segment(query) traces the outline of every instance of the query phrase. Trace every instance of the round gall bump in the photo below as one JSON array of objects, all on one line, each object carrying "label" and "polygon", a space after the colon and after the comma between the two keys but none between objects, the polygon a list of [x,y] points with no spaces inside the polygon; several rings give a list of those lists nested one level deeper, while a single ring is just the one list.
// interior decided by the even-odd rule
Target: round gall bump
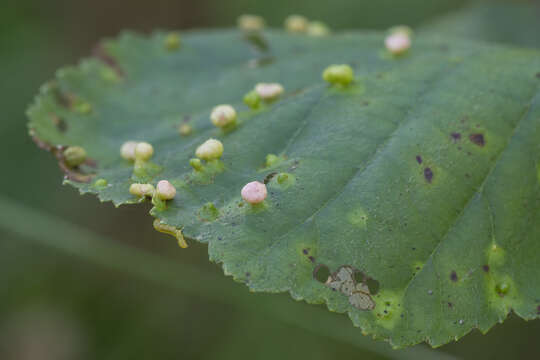
[{"label": "round gall bump", "polygon": [[135,159],[138,160],[146,161],[150,159],[153,156],[154,150],[152,145],[146,142],[139,142],[135,147]]},{"label": "round gall bump", "polygon": [[209,139],[197,148],[195,153],[198,158],[204,160],[212,160],[219,159],[222,155],[224,150],[223,145],[219,140],[213,139]]},{"label": "round gall bump", "polygon": [[236,122],[237,114],[234,108],[230,105],[225,104],[214,107],[210,116],[211,121],[216,127],[223,128],[233,124]]},{"label": "round gall bump", "polygon": [[148,196],[150,197],[154,195],[155,189],[153,185],[149,184],[144,184],[134,183],[136,184],[131,184],[129,191],[131,194],[139,197]]},{"label": "round gall bump", "polygon": [[255,86],[255,91],[260,98],[265,101],[271,101],[276,99],[282,95],[284,91],[284,87],[278,83],[260,83]]},{"label": "round gall bump", "polygon": [[156,193],[155,193],[158,198],[162,200],[172,200],[176,195],[176,191],[175,187],[168,181],[166,180],[162,180],[160,181],[159,181],[156,187]]},{"label": "round gall bump", "polygon": [[180,36],[178,33],[174,32],[173,33],[169,33],[165,38],[165,46],[167,50],[172,51],[178,49],[180,46]]},{"label": "round gall bump", "polygon": [[266,185],[258,181],[254,181],[247,184],[242,188],[241,193],[242,198],[248,203],[253,204],[258,204],[264,201],[267,196],[267,192]]},{"label": "round gall bump", "polygon": [[179,134],[183,136],[187,136],[191,134],[193,130],[191,125],[187,124],[183,124],[179,126],[178,131],[179,129]]},{"label": "round gall bump", "polygon": [[331,31],[330,30],[328,26],[324,23],[319,21],[313,21],[308,23],[307,34],[310,36],[317,37],[321,37],[329,35]]},{"label": "round gall bump", "polygon": [[309,22],[307,18],[303,16],[299,15],[291,15],[286,18],[285,23],[285,29],[290,32],[295,33],[303,33],[307,31]]},{"label": "round gall bump", "polygon": [[265,20],[261,16],[248,14],[245,14],[240,16],[237,20],[237,24],[239,29],[245,31],[251,32],[252,31],[259,31],[264,29],[265,25]]},{"label": "round gall bump", "polygon": [[81,147],[77,146],[70,146],[64,150],[63,154],[65,161],[66,164],[70,167],[75,167],[80,165],[84,163],[87,155],[85,150]]},{"label": "round gall bump", "polygon": [[121,157],[125,159],[126,160],[135,160],[135,147],[137,146],[137,142],[133,141],[128,141],[123,144],[120,150]]},{"label": "round gall bump", "polygon": [[345,86],[350,84],[354,79],[354,70],[348,65],[344,64],[342,65],[332,65],[326,68],[323,73],[322,78],[326,81],[331,84],[337,84]]},{"label": "round gall bump", "polygon": [[386,37],[385,41],[385,45],[388,51],[394,55],[400,55],[408,51],[411,46],[410,36],[403,32],[396,32]]},{"label": "round gall bump", "polygon": [[259,107],[261,98],[260,97],[255,90],[252,90],[245,95],[243,99],[244,103],[252,109],[256,109]]}]

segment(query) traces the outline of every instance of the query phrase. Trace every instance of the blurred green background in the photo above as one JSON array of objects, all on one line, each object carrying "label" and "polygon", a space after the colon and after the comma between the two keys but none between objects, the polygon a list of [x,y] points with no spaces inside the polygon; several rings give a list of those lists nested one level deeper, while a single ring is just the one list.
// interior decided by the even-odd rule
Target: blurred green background
[{"label": "blurred green background", "polygon": [[333,29],[350,28],[381,29],[404,22],[420,31],[440,31],[457,36],[502,42],[515,46],[540,47],[540,11],[533,1],[508,1],[494,5],[486,1],[476,5],[466,0],[278,0],[269,1],[227,0],[116,0],[2,0],[0,11],[0,236],[0,360],[126,359],[215,359],[244,358],[265,359],[404,358],[417,359],[440,358],[540,358],[540,322],[523,322],[513,316],[484,336],[476,331],[457,342],[432,350],[422,344],[406,350],[393,351],[386,343],[363,336],[344,315],[332,314],[320,307],[294,302],[288,295],[250,294],[247,288],[222,275],[220,267],[208,262],[206,246],[194,243],[186,250],[179,249],[173,238],[153,232],[147,205],[116,208],[91,196],[79,196],[75,190],[61,186],[62,175],[52,156],[39,150],[27,135],[24,111],[42,83],[53,77],[56,69],[88,55],[100,38],[113,36],[125,28],[146,32],[156,28],[182,29],[204,27],[233,26],[237,16],[243,13],[263,14],[271,26],[280,26],[287,14],[298,13],[327,22]]}]

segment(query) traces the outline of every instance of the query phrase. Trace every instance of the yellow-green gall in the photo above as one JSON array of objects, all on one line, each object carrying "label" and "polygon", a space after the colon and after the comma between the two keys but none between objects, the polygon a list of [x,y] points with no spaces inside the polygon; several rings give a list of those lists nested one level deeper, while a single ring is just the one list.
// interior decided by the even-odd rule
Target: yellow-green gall
[{"label": "yellow-green gall", "polygon": [[152,197],[154,194],[155,190],[154,186],[150,184],[145,184],[135,183],[130,185],[129,192],[133,195],[140,197],[149,196],[147,197]]},{"label": "yellow-green gall", "polygon": [[265,25],[265,20],[261,16],[249,14],[245,14],[240,16],[237,20],[237,24],[239,29],[245,31],[260,31],[264,29]]},{"label": "yellow-green gall", "polygon": [[191,134],[193,130],[191,125],[184,123],[185,124],[181,124],[178,129],[180,135],[185,136],[187,136]]},{"label": "yellow-green gall", "polygon": [[299,15],[291,15],[286,18],[285,23],[285,29],[290,32],[297,33],[303,33],[307,31],[309,22],[307,18],[303,16]]},{"label": "yellow-green gall", "polygon": [[281,84],[277,83],[258,83],[255,87],[255,91],[259,98],[267,102],[270,102],[280,97],[284,92],[284,88]]},{"label": "yellow-green gall", "polygon": [[252,90],[245,95],[243,99],[244,103],[248,106],[253,109],[257,109],[260,105],[260,101],[261,99],[255,90]]},{"label": "yellow-green gall", "polygon": [[403,25],[397,25],[399,26],[390,27],[392,28],[388,29],[388,33],[389,35],[398,33],[402,33],[410,37],[412,37],[413,33],[413,31],[409,26]]},{"label": "yellow-green gall", "polygon": [[120,151],[121,157],[125,159],[126,160],[135,160],[135,149],[137,145],[137,142],[133,141],[126,141],[121,147]]},{"label": "yellow-green gall", "polygon": [[324,23],[319,21],[312,21],[308,23],[307,33],[309,36],[320,37],[329,35],[331,31],[330,30],[328,26]]},{"label": "yellow-green gall", "polygon": [[178,49],[180,46],[181,41],[180,40],[180,36],[177,32],[173,32],[168,34],[165,38],[164,43],[167,50],[172,51]]},{"label": "yellow-green gall", "polygon": [[134,150],[136,160],[145,161],[149,160],[153,155],[154,154],[154,150],[152,145],[146,142],[139,142],[135,147],[135,152]]},{"label": "yellow-green gall", "polygon": [[74,105],[74,110],[78,113],[83,115],[87,115],[91,113],[92,111],[92,107],[90,103],[83,101],[77,100]]},{"label": "yellow-green gall", "polygon": [[281,160],[277,155],[273,154],[268,154],[266,157],[266,167],[270,167],[274,165],[275,165],[281,161]]},{"label": "yellow-green gall", "polygon": [[159,219],[155,219],[153,223],[154,228],[159,232],[167,234],[174,236],[177,240],[178,241],[178,245],[182,248],[187,248],[188,246],[187,242],[185,240],[181,229],[177,229],[176,227],[172,226],[162,223]]},{"label": "yellow-green gall", "polygon": [[172,200],[176,195],[176,191],[175,187],[168,181],[166,180],[162,180],[157,183],[155,194],[159,199],[164,200]]},{"label": "yellow-green gall", "polygon": [[195,171],[200,171],[203,169],[203,165],[199,158],[193,158],[191,159],[190,159],[189,163]]},{"label": "yellow-green gall", "polygon": [[108,183],[106,179],[100,178],[101,179],[97,179],[94,184],[97,187],[103,187],[107,186]]},{"label": "yellow-green gall", "polygon": [[85,150],[81,147],[77,146],[70,146],[64,150],[63,154],[65,162],[69,167],[76,167],[82,164],[86,161],[87,154]]},{"label": "yellow-green gall", "polygon": [[508,284],[504,282],[496,285],[496,292],[501,295],[507,294],[510,288],[509,284]]},{"label": "yellow-green gall", "polygon": [[237,114],[235,110],[232,106],[227,104],[222,104],[224,105],[219,105],[214,108],[211,113],[210,117],[211,121],[216,127],[223,128],[227,127],[235,123],[237,118]]},{"label": "yellow-green gall", "polygon": [[343,64],[341,65],[332,65],[326,68],[322,74],[322,78],[326,81],[331,84],[336,84],[346,86],[350,84],[354,79],[354,71],[349,65]]},{"label": "yellow-green gall", "polygon": [[223,144],[219,140],[213,139],[209,139],[197,148],[195,153],[198,158],[204,160],[214,160],[218,159],[222,156],[224,149]]}]

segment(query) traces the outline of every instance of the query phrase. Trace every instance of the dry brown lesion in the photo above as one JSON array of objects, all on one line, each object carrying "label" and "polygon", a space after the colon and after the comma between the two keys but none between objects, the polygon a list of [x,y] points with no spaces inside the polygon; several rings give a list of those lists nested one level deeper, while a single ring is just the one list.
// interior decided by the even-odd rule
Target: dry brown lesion
[{"label": "dry brown lesion", "polygon": [[[35,144],[41,149],[51,153],[56,157],[59,167],[64,173],[66,179],[80,183],[90,183],[96,174],[94,173],[84,173],[80,166],[70,167],[66,162],[64,155],[64,150],[68,147],[61,145],[52,145],[38,137],[33,130],[30,130],[30,135]],[[87,157],[83,164],[91,168],[97,168],[97,161]]]},{"label": "dry brown lesion", "polygon": [[364,278],[362,282],[357,282],[355,278],[355,274],[357,270],[350,266],[346,265],[338,268],[336,272],[332,274],[328,278],[325,285],[335,291],[338,291],[347,296],[351,305],[360,310],[373,310],[376,305],[371,296],[370,290]]}]

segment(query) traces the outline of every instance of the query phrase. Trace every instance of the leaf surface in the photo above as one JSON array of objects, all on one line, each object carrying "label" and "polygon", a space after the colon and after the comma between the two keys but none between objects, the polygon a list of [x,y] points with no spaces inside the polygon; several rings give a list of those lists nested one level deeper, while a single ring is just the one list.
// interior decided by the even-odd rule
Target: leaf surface
[{"label": "leaf surface", "polygon": [[[440,37],[417,37],[409,54],[395,59],[383,51],[384,34],[353,32],[317,38],[266,31],[263,40],[251,41],[237,31],[224,30],[183,33],[181,48],[170,52],[165,45],[166,34],[159,32],[147,37],[125,32],[119,39],[104,42],[98,50],[100,59],[84,60],[79,66],[60,70],[56,80],[45,86],[29,111],[30,131],[38,143],[62,158],[58,145],[81,145],[92,159],[77,169],[68,169],[67,183],[117,205],[141,201],[128,192],[131,182],[169,180],[177,187],[177,197],[165,206],[154,207],[150,213],[162,222],[182,230],[187,240],[208,243],[210,259],[223,264],[224,272],[256,291],[289,292],[294,299],[326,304],[331,311],[348,313],[353,323],[367,333],[401,347],[427,340],[434,347],[461,337],[475,327],[485,332],[512,310],[525,319],[537,318],[540,311],[540,182],[540,53]],[[255,111],[243,106],[241,98],[259,82],[281,82],[287,91],[281,100]],[[210,137],[222,140],[225,150],[221,162],[196,173],[189,164],[197,146]],[[120,146],[130,140],[151,142],[156,152],[145,172],[134,173],[134,165],[119,156]],[[354,68],[356,80],[348,89],[328,86],[320,76],[326,65],[348,63]],[[212,107],[227,102],[239,111],[238,127],[227,133],[212,126],[209,117]],[[253,207],[241,201],[240,189],[250,181],[267,179],[268,197],[263,206]],[[176,128],[186,122],[195,130],[188,136],[180,136]],[[276,154],[282,160],[269,167],[264,164],[267,154]],[[354,280],[342,277],[343,269],[356,271]],[[287,173],[287,181],[279,183],[277,173]],[[98,185],[97,179],[106,179],[107,185]],[[332,273],[326,284],[325,268]]]}]

